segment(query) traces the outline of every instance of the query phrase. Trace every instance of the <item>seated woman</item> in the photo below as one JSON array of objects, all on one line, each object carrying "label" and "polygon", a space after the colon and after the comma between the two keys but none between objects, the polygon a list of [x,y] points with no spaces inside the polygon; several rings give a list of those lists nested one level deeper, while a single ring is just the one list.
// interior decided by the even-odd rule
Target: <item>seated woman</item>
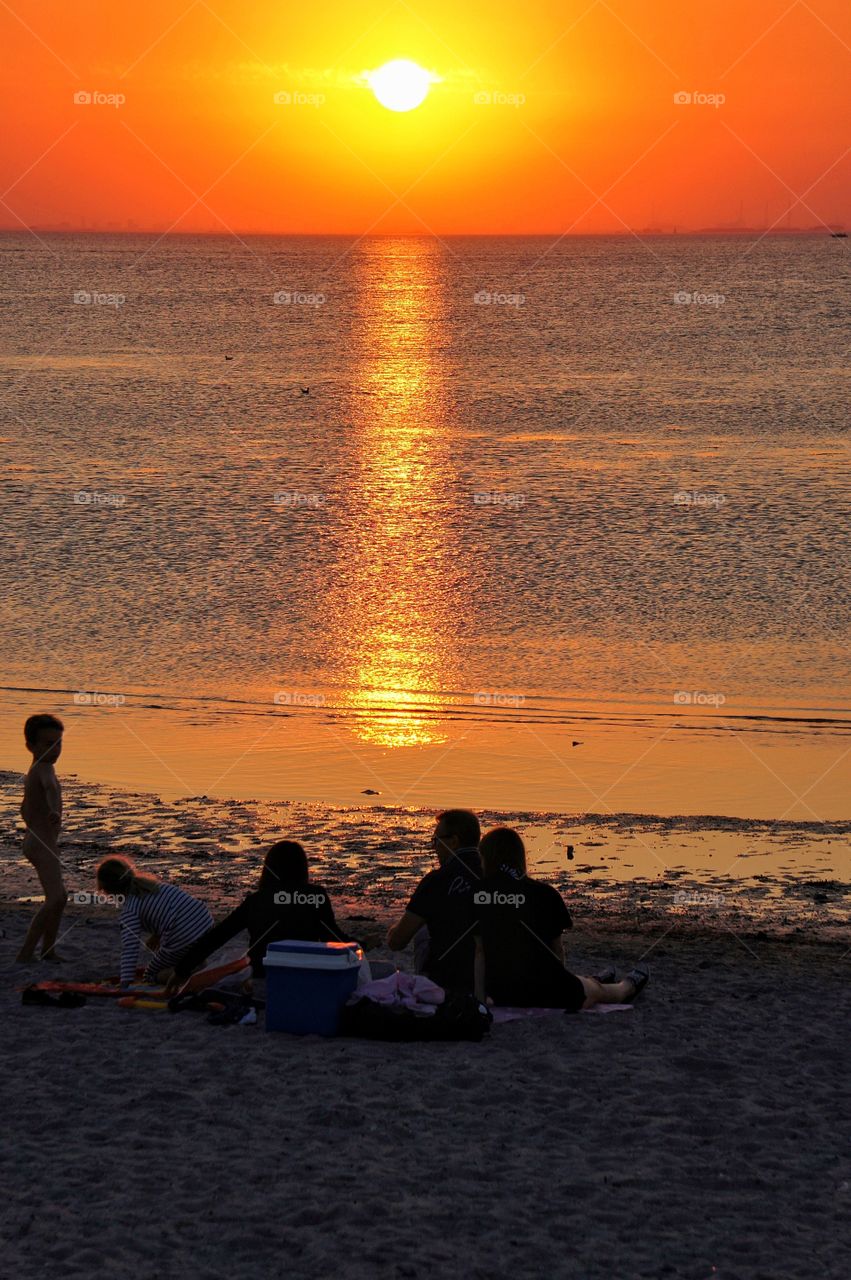
[{"label": "seated woman", "polygon": [[187,950],[214,923],[206,905],[175,885],[157,881],[154,877],[140,874],[131,859],[115,856],[104,860],[97,869],[98,890],[123,900],[120,917],[122,940],[120,979],[122,987],[134,983],[143,930],[154,936],[146,944],[150,955],[142,981],[147,983],[154,982],[163,971],[169,971]]},{"label": "seated woman", "polygon": [[568,1013],[590,1008],[597,1003],[624,1003],[633,999],[649,981],[648,971],[636,967],[621,982],[613,981],[615,972],[597,977],[579,977],[565,969],[562,934],[572,923],[565,903],[555,887],[527,876],[525,848],[520,834],[510,828],[496,828],[485,835],[480,844],[484,876],[474,896],[479,944],[477,971],[477,994],[480,999],[488,998],[495,1004],[508,1006],[564,1008]]},{"label": "seated woman", "polygon": [[302,846],[296,842],[280,841],[267,851],[257,890],[247,895],[233,911],[205,933],[182,956],[175,968],[172,989],[183,981],[215,951],[243,930],[249,933],[249,952],[254,978],[264,978],[263,957],[269,943],[286,939],[323,942],[352,941],[337,925],[329,895],[322,885],[310,881],[307,856]]}]

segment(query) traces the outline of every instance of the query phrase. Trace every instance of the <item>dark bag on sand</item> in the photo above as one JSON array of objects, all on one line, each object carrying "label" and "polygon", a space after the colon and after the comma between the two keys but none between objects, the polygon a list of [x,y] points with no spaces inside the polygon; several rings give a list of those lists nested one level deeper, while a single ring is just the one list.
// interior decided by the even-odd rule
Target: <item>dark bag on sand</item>
[{"label": "dark bag on sand", "polygon": [[366,998],[344,1008],[341,1020],[340,1034],[388,1041],[480,1041],[489,1031],[493,1015],[471,994],[447,994],[444,1004],[437,1006],[435,1014],[422,1016],[401,1008],[395,1009]]}]

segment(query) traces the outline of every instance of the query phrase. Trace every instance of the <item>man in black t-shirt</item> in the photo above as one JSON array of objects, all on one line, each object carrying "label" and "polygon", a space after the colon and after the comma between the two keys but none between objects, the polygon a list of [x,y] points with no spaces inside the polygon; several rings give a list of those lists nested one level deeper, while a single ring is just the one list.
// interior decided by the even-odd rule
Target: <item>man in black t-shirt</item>
[{"label": "man in black t-shirt", "polygon": [[479,851],[480,827],[475,815],[465,810],[448,810],[438,816],[431,842],[438,859],[438,868],[426,874],[414,892],[402,917],[388,933],[388,946],[395,951],[403,950],[424,929],[425,948],[420,964],[421,971],[444,989],[471,992],[474,988],[475,943],[473,897],[482,875]]}]

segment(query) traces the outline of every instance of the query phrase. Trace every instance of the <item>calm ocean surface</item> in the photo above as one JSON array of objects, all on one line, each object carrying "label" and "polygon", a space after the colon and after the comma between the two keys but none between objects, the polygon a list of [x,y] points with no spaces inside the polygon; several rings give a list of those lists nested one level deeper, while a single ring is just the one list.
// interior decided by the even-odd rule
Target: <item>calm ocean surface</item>
[{"label": "calm ocean surface", "polygon": [[643,716],[701,713],[842,720],[849,716],[849,410],[848,243],[825,238],[698,238],[480,239],[182,238],[7,235],[0,237],[0,405],[4,454],[2,656],[5,687],[153,696],[159,706],[325,708],[369,741],[401,746],[428,743],[440,716],[560,721],[578,708],[640,707]]}]

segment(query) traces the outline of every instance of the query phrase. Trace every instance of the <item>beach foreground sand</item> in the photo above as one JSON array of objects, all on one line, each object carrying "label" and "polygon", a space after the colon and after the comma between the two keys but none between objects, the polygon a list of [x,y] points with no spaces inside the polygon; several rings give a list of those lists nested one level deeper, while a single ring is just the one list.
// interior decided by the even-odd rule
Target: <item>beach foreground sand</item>
[{"label": "beach foreground sand", "polygon": [[[77,1010],[21,1007],[18,986],[47,967],[22,970],[13,957],[27,914],[19,908],[4,911],[0,944],[5,1049],[2,1076],[7,1153],[1,1214],[7,1273],[17,1277],[132,1276],[138,1280],[344,1276],[365,1280],[463,1276],[483,1280],[533,1277],[799,1280],[803,1277],[847,1277],[851,1192],[847,1036],[849,1010],[847,941],[670,932],[652,947],[652,984],[631,1011],[609,1016],[556,1017],[498,1027],[482,1044],[404,1045],[271,1035],[259,1027],[214,1027],[201,1014],[130,1011],[96,999]],[[103,976],[114,969],[118,925],[100,916],[72,929],[65,941],[69,977]],[[610,959],[623,967],[654,943],[649,935],[578,928],[571,963],[582,972]]]}]

